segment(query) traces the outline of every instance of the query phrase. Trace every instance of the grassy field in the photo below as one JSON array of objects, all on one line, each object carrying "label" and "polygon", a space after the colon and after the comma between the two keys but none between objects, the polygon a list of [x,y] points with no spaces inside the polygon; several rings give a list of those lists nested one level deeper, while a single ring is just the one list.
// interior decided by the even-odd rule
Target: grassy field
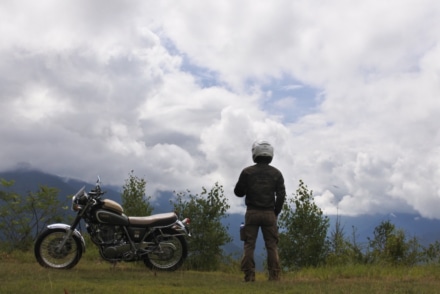
[{"label": "grassy field", "polygon": [[95,258],[83,258],[73,270],[56,270],[44,269],[37,264],[31,253],[19,253],[15,252],[11,254],[0,253],[0,293],[123,293],[388,293],[440,293],[440,265],[413,267],[352,266],[310,269],[284,274],[280,282],[268,282],[264,273],[258,273],[256,283],[243,283],[241,273],[236,269],[232,269],[228,272],[208,272],[178,271],[170,273],[149,271],[143,264],[121,263],[114,266],[106,262],[102,262]]}]

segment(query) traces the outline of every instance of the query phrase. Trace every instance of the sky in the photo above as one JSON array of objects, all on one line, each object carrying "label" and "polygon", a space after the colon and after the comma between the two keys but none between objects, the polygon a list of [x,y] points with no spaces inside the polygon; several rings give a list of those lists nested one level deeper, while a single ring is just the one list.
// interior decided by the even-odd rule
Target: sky
[{"label": "sky", "polygon": [[130,171],[147,181],[147,196],[160,197],[162,191],[191,191],[194,195],[217,184],[222,184],[232,212],[244,212],[244,200],[233,195],[233,188],[242,169],[252,164],[251,145],[257,139],[267,139],[276,149],[272,164],[283,172],[288,197],[292,198],[301,179],[313,193],[315,203],[327,214],[349,215],[403,213],[413,213],[430,218],[440,218],[440,2],[436,0],[381,0],[361,1],[339,0],[244,0],[202,1],[42,0],[38,1],[2,0],[0,7],[0,169],[33,168],[65,177],[94,182],[98,174],[105,184],[122,186]]}]

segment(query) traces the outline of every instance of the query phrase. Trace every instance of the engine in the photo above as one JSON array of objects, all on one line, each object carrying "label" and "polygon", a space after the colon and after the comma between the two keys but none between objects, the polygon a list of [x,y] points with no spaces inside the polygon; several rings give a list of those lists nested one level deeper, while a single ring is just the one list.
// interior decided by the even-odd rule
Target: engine
[{"label": "engine", "polygon": [[122,259],[129,260],[133,258],[131,251],[131,247],[129,243],[126,239],[124,232],[120,226],[116,226],[99,224],[93,224],[88,228],[92,241],[100,247],[102,258],[109,260],[118,260]]},{"label": "engine", "polygon": [[98,224],[92,224],[87,228],[93,242],[98,245],[114,245],[124,243],[124,233],[121,227],[117,226]]}]

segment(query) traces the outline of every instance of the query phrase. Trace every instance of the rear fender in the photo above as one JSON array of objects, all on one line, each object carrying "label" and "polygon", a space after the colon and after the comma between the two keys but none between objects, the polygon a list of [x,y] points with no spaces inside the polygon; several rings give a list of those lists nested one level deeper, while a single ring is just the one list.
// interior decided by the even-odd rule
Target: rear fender
[{"label": "rear fender", "polygon": [[191,237],[191,233],[187,224],[189,224],[189,219],[186,219],[182,221],[178,220],[175,223],[172,227],[174,229],[180,233],[182,233],[178,235],[185,235],[189,237]]},{"label": "rear fender", "polygon": [[[67,232],[71,230],[69,225],[61,223],[55,223],[57,224],[52,224],[47,226],[48,231],[49,230],[58,229],[62,229],[66,231]],[[82,252],[84,253],[85,251],[86,246],[85,245],[85,241],[83,237],[80,232],[76,229],[74,231],[73,229],[72,235],[77,238],[81,241]]]}]

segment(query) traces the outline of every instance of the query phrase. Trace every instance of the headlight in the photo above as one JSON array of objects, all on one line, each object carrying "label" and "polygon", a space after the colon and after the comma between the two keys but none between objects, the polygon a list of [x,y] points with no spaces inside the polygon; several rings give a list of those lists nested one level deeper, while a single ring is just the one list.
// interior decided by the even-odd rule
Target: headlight
[{"label": "headlight", "polygon": [[82,209],[87,202],[88,198],[86,193],[84,192],[82,193],[78,193],[72,197],[72,205],[71,207],[73,211],[77,211]]},{"label": "headlight", "polygon": [[74,211],[78,211],[82,209],[83,207],[81,205],[74,203],[72,203],[72,210]]},{"label": "headlight", "polygon": [[84,207],[78,203],[79,201],[79,200],[76,196],[72,198],[72,204],[71,208],[73,211],[77,211],[82,209]]}]

